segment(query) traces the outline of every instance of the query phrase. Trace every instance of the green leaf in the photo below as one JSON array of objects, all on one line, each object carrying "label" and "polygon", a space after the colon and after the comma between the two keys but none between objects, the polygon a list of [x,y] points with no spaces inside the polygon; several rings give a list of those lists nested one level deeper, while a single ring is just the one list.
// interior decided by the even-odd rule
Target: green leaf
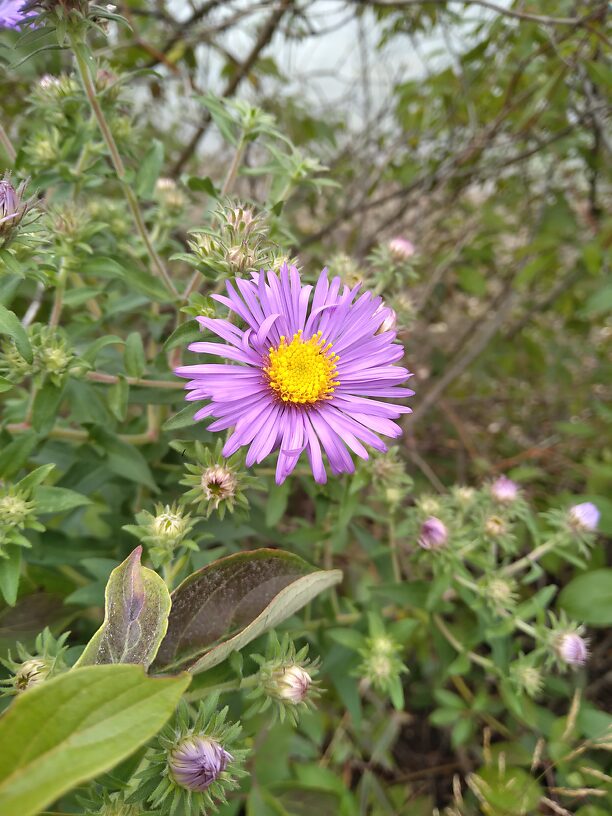
[{"label": "green leaf", "polygon": [[0,393],[7,391],[15,387],[14,383],[2,376],[0,376]]},{"label": "green leaf", "polygon": [[76,665],[81,666],[110,663],[137,663],[147,667],[153,662],[167,629],[171,602],[166,584],[156,572],[140,565],[142,547],[138,546],[125,561],[112,571],[106,587],[105,598],[105,621],[88,644]]},{"label": "green leaf", "polygon": [[65,488],[42,485],[35,488],[33,492],[34,499],[36,503],[36,510],[38,514],[54,514],[68,511],[81,506],[87,505],[92,503],[88,497],[78,492]]},{"label": "green leaf", "polygon": [[3,448],[0,454],[0,476],[5,477],[11,476],[18,472],[38,444],[39,436],[35,431],[29,431],[23,434],[20,434]]},{"label": "green leaf", "polygon": [[0,305],[0,334],[5,334],[12,337],[20,354],[28,363],[32,363],[33,359],[33,355],[29,340],[26,332],[15,314],[2,305]]},{"label": "green leaf", "polygon": [[593,626],[608,626],[612,624],[612,568],[603,568],[576,576],[561,592],[558,601],[559,607],[575,620]]},{"label": "green leaf", "polygon": [[266,505],[266,512],[265,519],[267,527],[275,527],[284,515],[287,507],[291,486],[291,481],[287,480],[281,485],[274,485],[270,488]]},{"label": "green leaf", "polygon": [[19,696],[0,720],[0,812],[5,816],[31,816],[83,781],[90,779],[113,767],[152,737],[169,718],[189,683],[189,676],[150,679],[139,666],[93,666],[71,671],[36,687]]},{"label": "green leaf", "polygon": [[145,354],[140,332],[133,332],[127,337],[124,352],[125,367],[129,376],[141,378],[145,370],[146,365]]},{"label": "green leaf", "polygon": [[186,668],[195,673],[211,668],[224,660],[234,651],[240,649],[257,637],[292,615],[318,594],[341,581],[342,575],[340,570],[318,571],[297,556],[287,552],[262,548],[258,550],[235,554],[218,560],[189,576],[172,594],[172,608],[169,619],[168,632],[159,650],[156,667],[177,667]]},{"label": "green leaf", "polygon": [[0,558],[0,591],[6,602],[10,606],[14,606],[16,602],[20,578],[21,564],[21,548],[12,546],[6,554],[8,556]]},{"label": "green leaf", "polygon": [[101,428],[95,427],[91,432],[91,436],[104,450],[107,456],[107,463],[110,470],[119,476],[139,484],[145,485],[155,492],[159,492],[148,465],[147,461],[139,450],[133,446],[121,440],[116,436]]},{"label": "green leaf", "polygon": [[164,431],[169,431],[193,425],[194,421],[193,417],[195,412],[193,404],[189,404],[185,408],[181,409],[178,413],[171,417],[163,424],[162,429]]},{"label": "green leaf", "polygon": [[215,199],[219,199],[220,195],[212,180],[208,177],[201,178],[197,177],[190,177],[187,182],[187,185],[189,189],[195,192],[204,192]]},{"label": "green leaf", "polygon": [[40,433],[45,434],[49,432],[53,426],[61,403],[64,391],[64,384],[58,386],[48,380],[36,394],[33,405],[32,420],[32,427]]},{"label": "green leaf", "polygon": [[137,193],[141,198],[148,199],[152,199],[156,181],[160,174],[163,165],[164,157],[164,148],[162,143],[158,140],[154,139],[151,146],[143,158],[136,175],[135,185]]}]

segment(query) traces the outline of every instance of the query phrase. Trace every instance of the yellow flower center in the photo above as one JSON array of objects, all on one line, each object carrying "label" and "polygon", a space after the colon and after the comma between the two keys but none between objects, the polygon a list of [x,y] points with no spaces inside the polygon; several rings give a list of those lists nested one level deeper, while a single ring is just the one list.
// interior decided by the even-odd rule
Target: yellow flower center
[{"label": "yellow flower center", "polygon": [[286,343],[286,338],[282,335],[280,345],[276,348],[270,348],[268,364],[264,369],[270,386],[282,401],[299,405],[310,405],[325,399],[329,399],[339,382],[336,378],[337,374],[336,364],[339,359],[338,355],[331,352],[332,344],[326,343],[319,331],[305,342],[302,338],[302,330],[295,334],[290,342]]}]

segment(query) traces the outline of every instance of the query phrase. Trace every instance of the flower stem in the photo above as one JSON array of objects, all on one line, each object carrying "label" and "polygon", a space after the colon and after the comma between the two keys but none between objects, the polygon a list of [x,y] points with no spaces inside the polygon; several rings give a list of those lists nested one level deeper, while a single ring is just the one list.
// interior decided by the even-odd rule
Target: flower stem
[{"label": "flower stem", "polygon": [[536,547],[532,552],[517,561],[507,566],[501,571],[504,576],[513,575],[537,561],[544,555],[554,549],[557,543],[556,539],[554,538]]},{"label": "flower stem", "polygon": [[[229,168],[220,193],[220,197],[224,197],[228,195],[230,191],[237,174],[244,155],[246,144],[244,133],[239,141],[231,164]],[[201,278],[200,272],[196,269],[183,294],[183,300],[187,301],[189,297],[197,288]]]},{"label": "flower stem", "polygon": [[59,325],[63,304],[63,300],[67,275],[67,267],[65,258],[62,258],[60,262],[52,309],[49,320],[49,327],[54,328]]},{"label": "flower stem", "polygon": [[72,34],[70,38],[72,49],[75,55],[79,74],[87,97],[110,156],[116,174],[133,217],[137,229],[143,241],[155,272],[164,282],[166,286],[173,296],[178,296],[177,291],[161,259],[155,249],[147,230],[137,198],[126,179],[126,169],[117,147],[114,137],[107,122],[97,97],[88,62],[84,52],[84,45]]},{"label": "flower stem", "polygon": [[2,125],[0,123],[0,143],[4,149],[11,163],[14,163],[16,158],[16,152],[14,147],[8,135]]}]

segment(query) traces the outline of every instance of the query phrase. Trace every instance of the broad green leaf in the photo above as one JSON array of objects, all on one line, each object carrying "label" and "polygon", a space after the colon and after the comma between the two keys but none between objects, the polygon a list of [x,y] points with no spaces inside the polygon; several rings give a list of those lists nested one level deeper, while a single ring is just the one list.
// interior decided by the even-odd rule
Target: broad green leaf
[{"label": "broad green leaf", "polygon": [[558,601],[559,607],[575,620],[593,626],[607,626],[612,625],[612,568],[603,568],[576,576],[561,592]]},{"label": "broad green leaf", "polygon": [[140,562],[142,547],[138,546],[125,561],[112,571],[106,587],[105,598],[105,621],[90,641],[78,661],[77,666],[112,663],[136,663],[148,667],[154,659],[167,629],[171,602],[166,584],[156,572],[142,566]]},{"label": "broad green leaf", "polygon": [[92,666],[74,670],[39,685],[19,696],[0,720],[0,813],[4,816],[31,816],[80,783],[113,767],[153,736],[169,718],[189,683],[189,677],[149,678],[140,666]]},{"label": "broad green leaf", "polygon": [[26,332],[15,314],[4,306],[0,304],[0,334],[4,334],[12,337],[18,350],[21,355],[28,363],[32,363],[33,357],[31,346]]},{"label": "broad green leaf", "polygon": [[33,492],[33,496],[36,503],[36,510],[38,514],[45,514],[66,512],[80,506],[91,504],[91,500],[86,496],[76,491],[60,487],[42,485],[35,488]]},{"label": "broad green leaf", "polygon": [[18,472],[34,450],[39,442],[39,435],[34,431],[29,431],[15,437],[12,441],[2,447],[0,454],[0,476],[5,477],[11,476]]},{"label": "broad green leaf", "polygon": [[0,392],[11,390],[14,386],[15,388],[14,383],[2,376],[0,376]]},{"label": "broad green leaf", "polygon": [[297,556],[283,551],[262,548],[258,550],[240,553],[220,559],[189,576],[172,594],[172,608],[169,619],[168,632],[159,650],[156,667],[186,668],[195,673],[211,668],[224,660],[234,651],[240,649],[257,637],[292,615],[322,591],[340,582],[343,574],[339,570],[318,571]]},{"label": "broad green leaf", "polygon": [[163,431],[169,431],[179,429],[196,424],[193,418],[195,412],[193,404],[190,404],[183,408],[176,414],[165,421],[162,427]]}]

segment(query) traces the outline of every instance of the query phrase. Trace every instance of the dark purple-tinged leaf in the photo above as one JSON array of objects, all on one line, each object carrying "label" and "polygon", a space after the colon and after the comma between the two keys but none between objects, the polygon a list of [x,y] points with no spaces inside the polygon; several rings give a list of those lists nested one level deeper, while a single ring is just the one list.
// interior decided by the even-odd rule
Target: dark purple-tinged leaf
[{"label": "dark purple-tinged leaf", "polygon": [[167,586],[161,577],[152,570],[141,566],[140,560],[142,549],[139,545],[126,560],[112,571],[106,588],[105,621],[86,647],[77,664],[78,667],[96,664],[122,663],[141,664],[148,667],[154,659],[160,644],[166,632],[171,602]]},{"label": "dark purple-tinged leaf", "polygon": [[211,668],[264,632],[288,618],[322,591],[340,582],[342,574],[339,570],[319,571],[297,556],[286,552],[269,549],[261,549],[229,556],[218,560],[191,575],[174,591],[167,633],[159,649],[155,669],[187,669],[195,673]]}]

